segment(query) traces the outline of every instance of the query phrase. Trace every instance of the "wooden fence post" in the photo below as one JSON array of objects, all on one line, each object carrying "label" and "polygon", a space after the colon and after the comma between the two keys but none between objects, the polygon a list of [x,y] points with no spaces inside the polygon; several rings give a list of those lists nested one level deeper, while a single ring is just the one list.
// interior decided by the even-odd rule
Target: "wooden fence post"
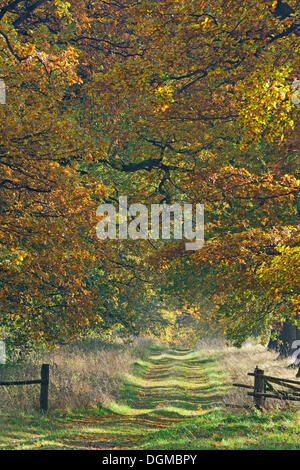
[{"label": "wooden fence post", "polygon": [[48,408],[48,396],[49,376],[49,364],[43,364],[41,368],[41,377],[40,398],[40,410],[43,412],[47,412]]},{"label": "wooden fence post", "polygon": [[261,396],[255,396],[256,393],[265,393],[265,389],[264,370],[259,369],[257,365],[256,368],[254,372],[254,403],[256,408],[260,409],[264,406],[265,402],[265,397]]}]

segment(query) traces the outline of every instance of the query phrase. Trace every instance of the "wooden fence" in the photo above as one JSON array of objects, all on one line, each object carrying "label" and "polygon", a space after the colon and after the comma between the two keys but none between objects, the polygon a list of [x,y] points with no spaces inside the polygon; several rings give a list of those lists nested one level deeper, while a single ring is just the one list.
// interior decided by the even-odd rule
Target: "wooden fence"
[{"label": "wooden fence", "polygon": [[248,373],[248,375],[254,377],[254,384],[253,386],[242,384],[234,383],[233,386],[253,390],[247,394],[253,397],[255,407],[261,410],[264,406],[267,398],[277,399],[285,401],[300,401],[300,381],[286,379],[265,375],[263,370],[259,369],[257,366],[253,373]]},{"label": "wooden fence", "polygon": [[40,409],[44,414],[48,409],[48,400],[49,378],[49,364],[43,364],[41,368],[41,378],[36,380],[13,381],[11,382],[0,382],[0,386],[14,386],[27,385],[40,384]]}]

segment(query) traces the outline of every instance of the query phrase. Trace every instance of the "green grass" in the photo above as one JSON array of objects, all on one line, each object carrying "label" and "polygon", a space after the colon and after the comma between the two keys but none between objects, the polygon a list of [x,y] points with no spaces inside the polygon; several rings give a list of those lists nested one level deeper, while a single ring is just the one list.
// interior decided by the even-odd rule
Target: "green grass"
[{"label": "green grass", "polygon": [[273,413],[248,412],[230,413],[222,408],[222,400],[227,390],[223,373],[215,361],[191,350],[164,350],[152,346],[146,359],[137,361],[131,374],[127,374],[117,402],[106,402],[102,408],[66,413],[57,411],[42,417],[38,412],[28,413],[0,413],[0,449],[167,449],[300,449],[300,431],[296,413],[289,412]]}]

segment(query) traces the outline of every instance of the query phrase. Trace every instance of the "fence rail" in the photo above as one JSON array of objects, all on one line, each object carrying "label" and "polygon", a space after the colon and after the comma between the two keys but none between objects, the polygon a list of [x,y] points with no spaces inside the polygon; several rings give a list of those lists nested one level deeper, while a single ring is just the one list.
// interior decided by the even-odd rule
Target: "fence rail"
[{"label": "fence rail", "polygon": [[40,409],[42,413],[47,412],[48,408],[48,401],[49,379],[49,368],[50,370],[49,364],[43,364],[41,368],[41,378],[36,380],[11,381],[0,381],[0,386],[16,386],[27,385],[40,384]]},{"label": "fence rail", "polygon": [[300,401],[300,381],[287,379],[265,375],[263,370],[259,369],[257,366],[253,373],[248,373],[248,376],[254,377],[254,386],[243,384],[234,383],[233,386],[253,390],[247,394],[253,397],[255,408],[261,409],[264,407],[266,398],[277,399],[285,401]]}]

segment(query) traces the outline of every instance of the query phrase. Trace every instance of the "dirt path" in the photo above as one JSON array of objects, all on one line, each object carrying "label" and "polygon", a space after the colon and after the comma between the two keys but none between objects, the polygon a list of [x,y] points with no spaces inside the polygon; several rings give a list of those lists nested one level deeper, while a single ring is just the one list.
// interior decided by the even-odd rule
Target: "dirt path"
[{"label": "dirt path", "polygon": [[133,414],[149,414],[157,416],[168,414],[180,417],[193,416],[197,415],[207,408],[216,405],[220,400],[212,383],[210,383],[209,377],[214,372],[215,364],[214,359],[202,359],[194,350],[183,350],[173,349],[160,352],[153,352],[145,362],[141,361],[137,362],[133,375],[128,376],[123,388],[120,399],[124,406],[125,413],[128,406]]},{"label": "dirt path", "polygon": [[[192,350],[183,350],[174,349],[162,351],[152,350],[148,358],[144,361],[137,361],[132,374],[127,376],[117,401],[106,404],[105,414],[98,424],[99,436],[93,444],[89,441],[89,448],[111,448],[120,449],[143,448],[149,440],[155,440],[155,436],[158,431],[172,432],[179,425],[194,417],[200,416],[217,406],[221,403],[224,390],[214,359],[201,358],[200,354]],[[98,439],[102,432],[106,439],[99,442]],[[82,441],[77,441],[78,445],[82,445]]]}]

